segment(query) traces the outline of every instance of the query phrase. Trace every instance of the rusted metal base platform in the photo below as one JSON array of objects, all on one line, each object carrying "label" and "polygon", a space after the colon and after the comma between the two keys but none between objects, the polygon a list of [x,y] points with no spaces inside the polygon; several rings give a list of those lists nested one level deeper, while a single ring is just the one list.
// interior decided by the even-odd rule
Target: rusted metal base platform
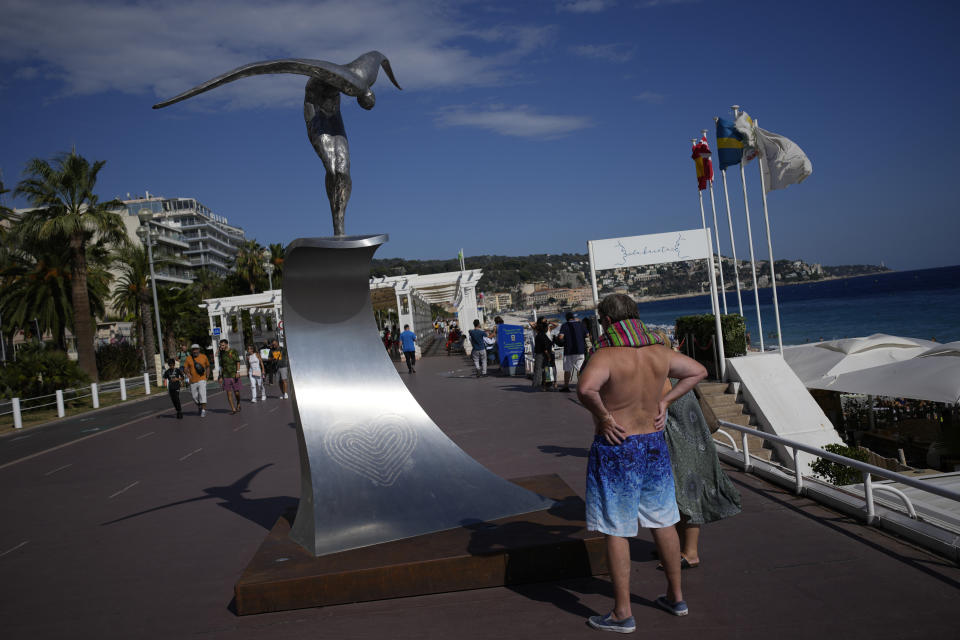
[{"label": "rusted metal base platform", "polygon": [[236,612],[245,615],[321,606],[607,574],[603,535],[585,531],[583,500],[556,474],[515,479],[511,482],[557,501],[554,508],[488,522],[464,522],[462,527],[316,558],[288,537],[294,512],[284,515],[277,522],[235,585]]}]

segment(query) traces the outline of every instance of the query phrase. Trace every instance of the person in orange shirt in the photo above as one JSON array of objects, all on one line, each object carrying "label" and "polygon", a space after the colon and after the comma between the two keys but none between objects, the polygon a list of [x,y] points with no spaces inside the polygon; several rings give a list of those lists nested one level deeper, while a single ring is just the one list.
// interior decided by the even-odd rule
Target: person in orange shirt
[{"label": "person in orange shirt", "polygon": [[191,351],[184,363],[184,369],[189,381],[191,394],[199,408],[199,413],[200,417],[205,417],[207,400],[206,385],[208,376],[210,369],[210,363],[206,356],[200,352],[200,346],[197,344],[192,344]]}]

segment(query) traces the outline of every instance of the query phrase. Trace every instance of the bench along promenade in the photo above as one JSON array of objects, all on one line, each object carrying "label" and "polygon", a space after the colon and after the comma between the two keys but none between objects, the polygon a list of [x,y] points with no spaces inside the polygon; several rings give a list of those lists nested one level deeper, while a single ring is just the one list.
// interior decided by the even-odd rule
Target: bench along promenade
[{"label": "bench along promenade", "polygon": [[[176,420],[168,404],[143,403],[135,414],[120,408],[104,409],[74,428],[91,431],[78,440],[51,440],[50,447],[14,448],[13,436],[0,438],[0,482],[0,627],[3,638],[433,638],[597,638],[584,620],[610,606],[611,586],[606,576],[237,617],[232,604],[234,584],[279,516],[296,503],[299,493],[299,465],[291,402],[279,399],[274,386],[266,403],[243,403],[243,412],[231,417],[223,394],[211,394],[207,418],[200,419],[185,401],[186,419]],[[654,547],[644,532],[634,541],[632,587],[639,634],[676,638],[917,638],[954,637],[955,611],[960,598],[960,569],[951,562],[731,466],[727,470],[743,497],[743,513],[703,528],[700,568],[683,572],[690,615],[679,619],[656,609],[652,600],[663,592],[663,576],[650,552]],[[399,374],[433,420],[471,456],[504,478],[556,473],[582,497],[587,450],[593,434],[589,419],[572,394],[533,393],[526,378],[474,377],[465,357],[424,357],[414,375]],[[29,429],[39,443],[46,426]],[[369,388],[370,401],[376,401],[377,388]]]}]

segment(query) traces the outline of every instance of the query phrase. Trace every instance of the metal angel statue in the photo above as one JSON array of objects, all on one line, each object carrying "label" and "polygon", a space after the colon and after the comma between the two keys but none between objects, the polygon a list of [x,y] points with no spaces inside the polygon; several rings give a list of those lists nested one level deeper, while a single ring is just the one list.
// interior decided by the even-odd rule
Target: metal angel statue
[{"label": "metal angel statue", "polygon": [[382,67],[393,84],[400,89],[387,58],[378,51],[370,51],[345,65],[310,59],[286,59],[257,62],[242,66],[210,80],[166,101],[153,105],[154,110],[165,107],[239,79],[255,75],[288,73],[308,76],[304,101],[304,116],[310,141],[322,161],[326,171],[326,188],[331,210],[335,235],[344,236],[344,214],[352,189],[348,143],[340,109],[340,93],[357,98],[359,105],[369,111],[375,104],[375,96],[371,88],[377,79],[378,69]]}]

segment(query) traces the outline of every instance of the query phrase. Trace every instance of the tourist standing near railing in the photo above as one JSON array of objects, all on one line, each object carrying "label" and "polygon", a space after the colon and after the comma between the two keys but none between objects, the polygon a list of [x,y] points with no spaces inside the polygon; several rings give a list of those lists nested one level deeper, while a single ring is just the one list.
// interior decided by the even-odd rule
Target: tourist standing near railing
[{"label": "tourist standing near railing", "polygon": [[[666,347],[659,336],[649,333],[637,317],[637,305],[629,296],[615,294],[604,299],[597,307],[603,331],[597,349],[583,369],[578,386],[578,398],[592,414],[595,426],[595,438],[589,453],[586,483],[586,528],[606,534],[608,564],[614,590],[614,609],[606,615],[591,617],[587,622],[595,629],[627,633],[636,629],[631,607],[629,538],[638,534],[638,522],[650,530],[663,563],[667,580],[667,593],[656,598],[655,604],[674,615],[684,616],[689,612],[681,590],[680,546],[675,524],[680,521],[669,454],[663,431],[669,404],[691,390],[706,374],[704,366]],[[677,384],[665,397],[662,393],[667,376],[679,379]]]},{"label": "tourist standing near railing", "polygon": [[190,383],[191,394],[198,407],[199,416],[204,418],[206,414],[207,394],[206,386],[210,363],[206,356],[200,352],[200,346],[196,343],[191,346],[191,352],[187,357],[184,364],[184,370]]}]

